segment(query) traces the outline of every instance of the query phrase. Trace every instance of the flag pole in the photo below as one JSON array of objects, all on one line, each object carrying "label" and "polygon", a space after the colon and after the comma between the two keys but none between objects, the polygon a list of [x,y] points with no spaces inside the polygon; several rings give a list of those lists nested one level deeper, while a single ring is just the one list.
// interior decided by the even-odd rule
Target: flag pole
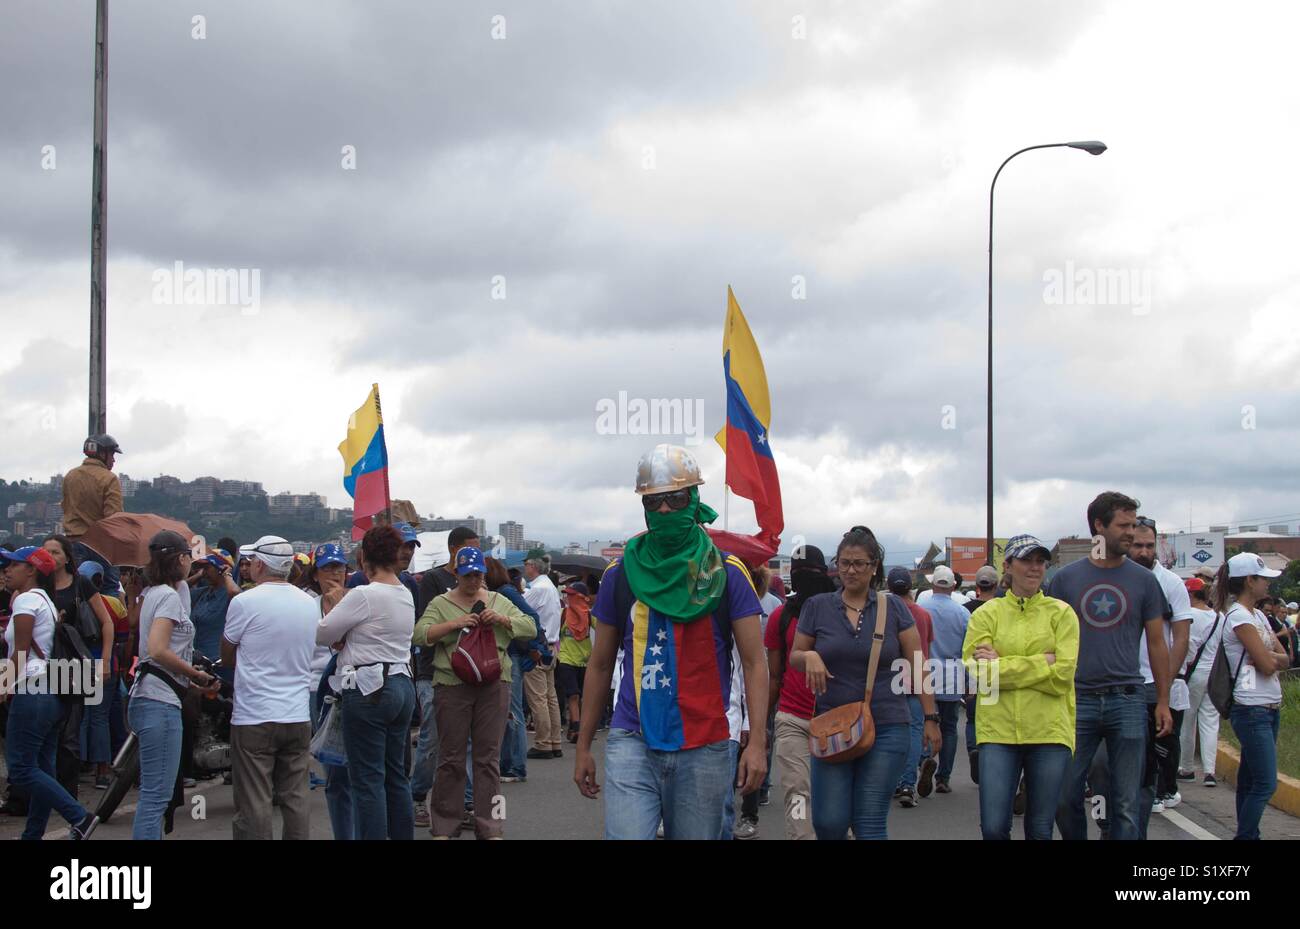
[{"label": "flag pole", "polygon": [[[389,469],[387,465],[386,432],[385,430],[385,458],[384,479],[384,492],[385,506],[380,516],[381,525],[391,525],[392,521],[391,508],[391,499],[389,483]],[[373,387],[375,396],[379,422],[383,424],[382,409],[378,384],[374,382]]]}]

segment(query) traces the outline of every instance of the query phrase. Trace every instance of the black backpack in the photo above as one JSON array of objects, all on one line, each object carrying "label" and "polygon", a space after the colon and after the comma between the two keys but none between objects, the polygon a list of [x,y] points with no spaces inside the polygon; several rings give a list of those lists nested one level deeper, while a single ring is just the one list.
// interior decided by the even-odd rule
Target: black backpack
[{"label": "black backpack", "polygon": [[64,705],[74,705],[82,703],[89,688],[89,682],[86,676],[93,673],[93,665],[95,661],[80,634],[72,623],[60,621],[58,612],[51,597],[43,591],[38,591],[43,595],[55,618],[53,642],[51,654],[47,657],[33,637],[31,648],[36,655],[43,660],[68,661],[76,661],[80,663],[81,672],[80,681],[80,692],[61,692],[58,696]]},{"label": "black backpack", "polygon": [[1223,718],[1228,719],[1234,703],[1234,694],[1236,682],[1246,658],[1246,651],[1243,644],[1241,658],[1235,671],[1230,671],[1224,643],[1231,629],[1226,624],[1226,613],[1223,618],[1225,625],[1207,681],[1206,692],[1215,708]]}]

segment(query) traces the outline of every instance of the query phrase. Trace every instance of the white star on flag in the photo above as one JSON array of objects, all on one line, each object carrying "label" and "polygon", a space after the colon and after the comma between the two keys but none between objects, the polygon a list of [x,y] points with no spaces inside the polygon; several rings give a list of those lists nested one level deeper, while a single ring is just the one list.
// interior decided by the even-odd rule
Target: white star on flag
[{"label": "white star on flag", "polygon": [[661,629],[657,634],[657,639],[661,642],[666,641],[667,636],[665,631]]},{"label": "white star on flag", "polygon": [[653,645],[650,650],[653,656],[658,656],[662,652],[663,647],[659,645]]},{"label": "white star on flag", "polygon": [[765,433],[759,431],[756,441],[761,445],[765,444],[766,440]]}]

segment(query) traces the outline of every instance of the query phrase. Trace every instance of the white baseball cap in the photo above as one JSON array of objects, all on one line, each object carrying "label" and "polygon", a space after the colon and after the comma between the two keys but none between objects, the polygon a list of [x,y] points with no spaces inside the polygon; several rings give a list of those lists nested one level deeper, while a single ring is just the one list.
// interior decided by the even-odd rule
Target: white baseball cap
[{"label": "white baseball cap", "polygon": [[1260,556],[1254,553],[1243,552],[1228,559],[1229,578],[1235,578],[1253,576],[1259,576],[1267,578],[1275,578],[1281,575],[1281,571],[1268,569]]},{"label": "white baseball cap", "polygon": [[294,553],[292,546],[287,540],[277,536],[268,535],[260,538],[253,544],[239,547],[239,557],[256,558],[275,571],[286,571],[293,559]]},{"label": "white baseball cap", "polygon": [[950,589],[956,586],[956,581],[955,576],[951,568],[945,565],[936,566],[934,573],[926,576],[927,581],[935,588]]}]

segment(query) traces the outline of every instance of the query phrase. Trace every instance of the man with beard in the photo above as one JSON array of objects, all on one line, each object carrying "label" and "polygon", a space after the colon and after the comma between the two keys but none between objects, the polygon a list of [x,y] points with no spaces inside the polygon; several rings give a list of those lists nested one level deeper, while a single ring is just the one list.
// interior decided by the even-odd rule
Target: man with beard
[{"label": "man with beard", "polygon": [[1158,737],[1174,731],[1168,702],[1171,677],[1169,653],[1163,631],[1166,600],[1154,575],[1126,557],[1134,540],[1139,502],[1123,494],[1109,491],[1099,495],[1088,507],[1087,519],[1094,546],[1089,558],[1064,566],[1048,584],[1044,594],[1071,604],[1080,619],[1080,645],[1076,676],[1076,743],[1074,757],[1058,808],[1057,824],[1064,839],[1087,839],[1084,792],[1090,766],[1101,742],[1105,742],[1110,768],[1110,802],[1105,812],[1113,839],[1137,840],[1141,834],[1140,798],[1147,736],[1147,707],[1139,656],[1141,635],[1146,631],[1155,690],[1154,718]]},{"label": "man with beard", "polygon": [[[1173,730],[1167,735],[1157,738],[1155,733],[1154,708],[1156,701],[1156,686],[1144,634],[1139,656],[1148,710],[1147,770],[1144,776],[1140,803],[1141,837],[1145,839],[1151,814],[1177,805],[1182,800],[1177,788],[1177,772],[1181,751],[1179,739],[1184,711],[1188,708],[1190,698],[1186,681],[1175,679],[1171,685],[1170,702]],[[1170,676],[1176,679],[1187,657],[1192,615],[1189,595],[1181,579],[1157,561],[1157,534],[1155,521],[1147,517],[1139,517],[1128,557],[1144,568],[1151,571],[1160,584],[1166,600],[1163,634],[1170,656]]]},{"label": "man with beard", "polygon": [[[600,791],[590,746],[606,704],[616,653],[624,648],[622,677],[606,750],[606,838],[653,840],[661,818],[667,839],[716,839],[723,833],[726,799],[736,777],[746,795],[760,788],[766,769],[767,667],[760,636],[761,605],[749,575],[740,559],[720,552],[702,527],[718,514],[700,501],[698,488],[703,482],[695,459],[684,447],[662,444],[640,458],[635,491],[641,495],[648,531],[628,541],[623,558],[605,570],[592,614],[599,624],[587,670],[574,778],[583,795],[594,800]],[[740,654],[751,735],[735,769],[727,714],[732,686],[732,642]]]}]

